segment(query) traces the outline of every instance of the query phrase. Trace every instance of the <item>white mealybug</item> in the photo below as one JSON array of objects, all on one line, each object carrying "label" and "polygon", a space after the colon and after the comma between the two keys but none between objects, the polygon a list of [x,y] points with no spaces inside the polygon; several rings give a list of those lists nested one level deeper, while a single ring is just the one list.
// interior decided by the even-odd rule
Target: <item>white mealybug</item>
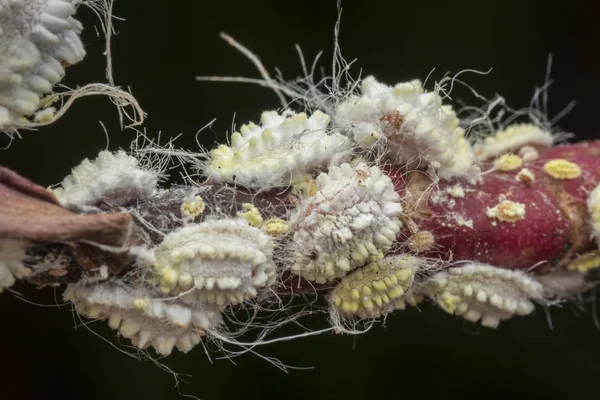
[{"label": "white mealybug", "polygon": [[442,100],[437,93],[425,92],[419,80],[397,84],[393,88],[379,82],[372,75],[362,81],[362,96],[353,95],[338,106],[335,115],[335,123],[344,131],[349,132],[361,148],[368,148],[383,140],[386,148],[386,156],[396,164],[404,164],[408,162],[419,162],[423,165],[430,165],[435,168],[439,176],[444,179],[467,175],[475,160],[470,144],[466,139],[464,130],[459,126],[459,121],[451,106],[442,105]]},{"label": "white mealybug", "polygon": [[235,132],[231,137],[231,146],[222,145],[210,152],[210,160],[206,163],[204,171],[207,176],[221,182],[237,183],[245,186],[262,188],[287,185],[295,178],[300,177],[318,167],[343,161],[350,153],[351,141],[337,131],[328,131],[327,127],[331,118],[318,110],[309,117],[304,113],[294,113],[288,110],[280,114],[274,111],[262,113],[260,126],[251,123],[241,127],[240,132]]},{"label": "white mealybug", "polygon": [[68,208],[79,208],[96,205],[100,200],[116,205],[125,205],[139,199],[149,198],[155,194],[158,180],[158,173],[154,171],[140,168],[138,160],[122,151],[114,153],[107,151],[101,151],[95,160],[91,161],[86,159],[79,165],[73,169],[71,174],[63,180],[60,187],[52,190],[56,197],[62,205]]},{"label": "white mealybug", "polygon": [[76,11],[77,0],[3,0],[0,4],[0,75],[0,130],[9,132],[28,125],[30,117],[40,108],[40,97],[51,92],[55,84],[61,81],[65,73],[62,63],[75,64],[83,59],[85,52],[79,36],[82,26],[73,16]]},{"label": "white mealybug", "polygon": [[355,167],[345,163],[338,167],[332,166],[327,173],[320,174],[315,181],[319,189],[313,196],[305,199],[290,221],[291,229],[294,233],[291,246],[294,257],[294,263],[291,268],[293,272],[307,279],[321,283],[344,275],[350,271],[382,256],[384,252],[390,248],[402,226],[398,217],[402,212],[399,195],[395,192],[393,182],[376,166],[369,167],[361,162]]},{"label": "white mealybug", "polygon": [[8,239],[2,239],[0,242],[0,293],[5,289],[10,287],[14,284],[16,279],[20,279],[29,274],[30,270],[23,265],[23,260],[25,257],[26,246],[24,242],[18,240]]},{"label": "white mealybug", "polygon": [[496,132],[492,135],[486,137],[473,145],[474,151],[478,159],[483,160],[488,160],[509,152],[516,153],[522,148],[528,146],[535,148],[542,148],[552,146],[554,139],[551,133],[542,129],[536,125],[528,123],[508,125],[505,129]]},{"label": "white mealybug", "polygon": [[253,298],[263,289],[274,283],[276,276],[276,269],[273,259],[273,242],[271,237],[259,228],[249,226],[245,219],[229,219],[210,220],[197,224],[190,224],[171,233],[155,248],[151,250],[151,257],[138,257],[139,264],[149,266],[151,271],[149,281],[159,287],[164,294],[177,295],[182,294],[182,301],[193,303],[201,302],[216,303],[221,306],[240,303],[247,299]]},{"label": "white mealybug", "polygon": [[445,271],[437,273],[427,280],[421,288],[421,292],[432,298],[446,312],[457,315],[474,322],[481,320],[481,325],[493,328],[497,327],[500,321],[508,319],[515,315],[527,315],[535,309],[532,300],[542,301],[543,287],[537,280],[521,271],[503,269],[480,263],[471,263],[460,267],[453,267]]},{"label": "white mealybug", "polygon": [[153,346],[158,353],[165,356],[170,354],[175,346],[183,352],[187,352],[200,342],[202,336],[219,326],[222,322],[221,315],[214,305],[198,304],[192,307],[169,299],[152,298],[150,293],[142,289],[127,289],[112,282],[105,282],[90,286],[79,284],[69,284],[64,293],[64,299],[73,303],[77,312],[90,318],[99,319],[107,319],[111,328],[119,331],[122,336],[131,340],[133,345],[141,349]]},{"label": "white mealybug", "polygon": [[590,194],[587,201],[588,211],[591,217],[592,234],[599,246],[600,246],[600,185],[598,185]]}]

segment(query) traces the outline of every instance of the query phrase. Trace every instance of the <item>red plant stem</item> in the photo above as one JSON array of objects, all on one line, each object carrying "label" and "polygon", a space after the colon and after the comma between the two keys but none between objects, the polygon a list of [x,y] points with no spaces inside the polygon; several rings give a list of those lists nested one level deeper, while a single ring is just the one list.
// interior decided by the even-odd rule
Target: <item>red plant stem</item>
[{"label": "red plant stem", "polygon": [[[514,179],[521,168],[510,172],[496,171],[484,172],[492,168],[491,162],[481,165],[483,175],[477,183],[464,179],[434,184],[423,171],[404,172],[394,167],[386,169],[404,202],[406,215],[414,222],[412,232],[405,228],[399,235],[394,251],[398,252],[407,251],[407,240],[416,228],[433,234],[434,245],[419,255],[450,261],[468,260],[486,263],[502,268],[534,270],[543,273],[566,266],[575,256],[597,247],[591,239],[590,220],[586,205],[588,194],[600,182],[600,141],[560,146],[543,151],[539,158],[523,165],[536,177],[530,185]],[[138,228],[131,230],[128,214],[104,214],[77,216],[65,210],[41,187],[10,171],[0,168],[0,237],[25,238],[41,243],[52,243],[79,239],[89,234],[85,229],[80,233],[80,222],[101,221],[110,222],[111,235],[121,243],[137,243]],[[109,265],[109,273],[124,273],[134,261],[125,256],[105,258],[99,248],[83,257],[81,253],[82,246],[70,246],[74,260],[86,271],[96,258]],[[288,192],[272,191],[261,194],[255,203],[266,216],[284,216],[282,210],[294,206],[295,200]],[[555,179],[544,171],[545,163],[556,158],[574,161],[582,170],[582,175],[574,179]],[[524,217],[513,222],[500,221],[489,217],[486,211],[504,200],[508,200],[525,205]],[[205,199],[223,205],[219,196],[222,186],[213,182],[200,184],[200,192]],[[292,275],[285,285],[290,290],[301,292],[308,287],[313,291],[313,286]],[[244,198],[253,195],[244,194],[241,198],[227,198],[231,204],[225,206],[234,216]],[[464,191],[464,197],[453,197],[446,192],[457,185]],[[91,223],[88,230],[104,232],[97,223]],[[65,235],[66,221],[73,236]],[[175,198],[174,209],[178,209],[180,203]],[[126,223],[113,225],[112,219]]]},{"label": "red plant stem", "polygon": [[[588,251],[596,246],[591,239],[590,225],[586,202],[589,192],[600,182],[600,141],[554,147],[542,152],[539,158],[523,165],[533,173],[535,180],[529,186],[514,179],[521,168],[509,172],[495,171],[485,174],[481,183],[473,184],[465,180],[442,182],[432,188],[430,179],[421,173],[400,174],[398,170],[390,169],[390,174],[399,191],[406,201],[408,215],[416,222],[420,229],[431,232],[435,240],[435,245],[421,255],[455,261],[464,260],[477,261],[508,269],[534,269],[540,273],[565,266],[576,254]],[[504,222],[489,217],[486,211],[500,203],[504,199],[523,204],[526,210],[523,218],[513,222]],[[574,179],[555,179],[544,171],[544,165],[552,159],[564,159],[576,163],[582,170],[581,176]],[[449,196],[445,190],[458,184],[465,191],[464,198]],[[481,166],[482,171],[492,168],[492,164],[488,163]],[[444,194],[447,199],[440,201],[439,194]]]}]

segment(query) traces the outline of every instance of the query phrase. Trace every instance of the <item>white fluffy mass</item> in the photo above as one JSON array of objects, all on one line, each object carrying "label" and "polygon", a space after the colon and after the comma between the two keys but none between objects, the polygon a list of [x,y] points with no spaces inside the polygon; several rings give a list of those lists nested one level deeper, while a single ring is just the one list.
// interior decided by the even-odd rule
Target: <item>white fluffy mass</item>
[{"label": "white fluffy mass", "polygon": [[294,260],[291,270],[305,278],[320,283],[337,278],[358,267],[381,256],[383,252],[389,249],[394,241],[402,225],[398,217],[403,210],[391,179],[375,166],[369,167],[363,162],[354,167],[349,164],[343,164],[339,167],[332,166],[327,173],[320,174],[316,180],[319,191],[313,196],[305,199],[291,220],[291,225],[295,233],[291,244]]},{"label": "white fluffy mass", "polygon": [[171,299],[162,299],[152,298],[150,294],[142,289],[131,291],[112,282],[107,282],[89,286],[78,284],[71,284],[67,286],[64,295],[65,300],[71,301],[78,313],[94,319],[107,319],[111,328],[119,331],[120,335],[131,340],[133,345],[141,349],[151,346],[161,355],[169,355],[175,347],[184,352],[188,352],[200,342],[202,336],[222,323],[221,316],[215,305],[197,304],[192,307],[180,303]]},{"label": "white fluffy mass", "polygon": [[526,315],[532,312],[535,308],[532,300],[542,301],[543,286],[532,277],[519,270],[509,270],[478,263],[473,263],[458,267],[453,267],[445,271],[437,273],[430,278],[420,290],[434,300],[446,312],[461,316],[470,321],[476,322],[480,320],[482,325],[492,328],[497,327],[500,321],[508,319],[515,315]]},{"label": "white fluffy mass", "polygon": [[10,287],[15,283],[16,279],[20,279],[29,274],[30,270],[23,265],[23,260],[25,257],[26,244],[21,241],[9,239],[2,239],[0,242],[0,293],[5,289]]},{"label": "white fluffy mass", "polygon": [[0,0],[0,131],[12,131],[28,123],[28,118],[34,114],[40,106],[41,96],[51,92],[54,85],[62,79],[65,73],[63,64],[75,64],[83,59],[85,52],[79,36],[82,26],[74,17],[78,0]]},{"label": "white fluffy mass", "polygon": [[526,146],[531,146],[538,148],[550,147],[554,143],[554,138],[551,133],[533,124],[527,123],[521,124],[513,124],[508,126],[504,129],[500,130],[478,142],[474,144],[474,151],[477,157],[482,160],[488,160],[506,153],[512,152],[515,153],[520,149]]},{"label": "white fluffy mass", "polygon": [[587,201],[588,211],[591,218],[592,235],[595,238],[598,245],[600,248],[600,185],[597,185],[593,191],[590,194]]},{"label": "white fluffy mass", "polygon": [[361,84],[362,92],[361,96],[352,95],[338,106],[334,117],[336,125],[344,131],[349,132],[359,146],[366,149],[383,142],[386,149],[386,156],[396,164],[401,164],[418,162],[422,165],[431,165],[442,179],[466,176],[475,160],[470,144],[465,138],[464,130],[459,126],[459,121],[451,106],[442,105],[442,100],[437,93],[425,92],[419,80],[397,84],[392,87],[379,82],[371,76],[364,79]]},{"label": "white fluffy mass", "polygon": [[206,164],[204,170],[206,175],[218,181],[241,184],[248,187],[262,187],[287,186],[293,179],[317,168],[341,162],[349,155],[352,141],[336,131],[329,131],[327,127],[331,118],[318,110],[309,117],[304,113],[295,113],[288,110],[280,114],[274,111],[263,112],[260,126],[252,123],[242,126],[239,132],[235,132],[231,137],[231,146],[221,145],[210,153],[210,159]]},{"label": "white fluffy mass", "polygon": [[181,297],[183,301],[193,303],[203,302],[216,303],[220,306],[239,303],[257,296],[259,292],[274,283],[276,276],[276,269],[273,259],[273,242],[270,236],[258,228],[249,225],[245,219],[228,219],[211,220],[196,224],[190,224],[167,235],[158,247],[151,249],[151,255],[140,259],[140,264],[149,266],[152,270],[150,281],[159,287],[164,293],[173,295],[186,294]]},{"label": "white fluffy mass", "polygon": [[101,201],[105,201],[114,205],[126,205],[138,199],[144,199],[153,196],[157,189],[158,173],[140,168],[138,160],[123,151],[112,153],[108,151],[101,151],[95,160],[86,159],[79,165],[73,169],[71,174],[64,179],[60,186],[52,191],[62,205],[68,208],[80,208],[94,205]]}]

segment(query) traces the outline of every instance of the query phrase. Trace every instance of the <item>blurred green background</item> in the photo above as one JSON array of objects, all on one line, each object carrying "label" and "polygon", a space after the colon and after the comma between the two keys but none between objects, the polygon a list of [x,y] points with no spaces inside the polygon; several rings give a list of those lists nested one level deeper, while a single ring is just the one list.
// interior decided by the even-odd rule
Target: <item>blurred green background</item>
[{"label": "blurred green background", "polygon": [[[600,331],[594,324],[592,303],[583,309],[567,304],[551,309],[552,329],[542,308],[530,317],[513,319],[494,330],[481,329],[427,305],[392,315],[385,325],[357,338],[331,334],[263,347],[260,353],[278,358],[288,365],[313,369],[282,372],[251,353],[231,361],[216,360],[211,364],[200,347],[185,356],[178,353],[163,361],[175,371],[192,375],[179,391],[208,400],[268,398],[339,399],[424,398],[453,399],[505,398],[594,399],[600,398]],[[344,1],[340,44],[346,59],[358,58],[357,66],[387,83],[426,77],[434,67],[433,79],[467,68],[483,70],[494,68],[488,76],[462,76],[486,96],[501,92],[514,108],[527,106],[535,84],[543,84],[548,53],[554,53],[550,115],[555,114],[573,98],[579,105],[558,124],[581,140],[598,136],[596,124],[600,102],[600,82],[597,76],[600,29],[594,4],[574,1],[415,1]],[[330,68],[336,8],[334,0],[290,1],[171,1],[117,0],[115,12],[127,22],[117,22],[113,50],[116,83],[130,88],[149,116],[145,128],[151,137],[161,131],[164,138],[184,134],[178,141],[181,147],[195,148],[195,132],[215,117],[216,122],[199,136],[206,146],[224,138],[232,124],[258,120],[261,111],[278,107],[277,98],[266,89],[240,84],[195,82],[195,75],[225,75],[258,76],[251,63],[217,37],[224,30],[258,54],[268,68],[278,66],[289,79],[302,73],[293,45],[300,43],[308,60],[324,49],[322,66]],[[19,284],[14,288],[44,307],[27,304],[6,291],[0,298],[2,358],[0,399],[39,399],[53,397],[80,399],[180,399],[171,376],[150,362],[139,362],[123,354],[76,323],[68,306],[52,307],[61,299],[60,289],[36,289]],[[58,183],[83,157],[94,157],[101,148],[127,148],[134,134],[120,131],[113,106],[104,98],[80,99],[60,122],[36,132],[27,132],[0,155],[0,162],[43,185]],[[69,68],[65,83],[71,86],[104,79],[103,41],[93,26],[98,25],[89,9],[81,9],[79,15],[86,27],[83,37],[89,54],[82,63]],[[89,326],[104,337],[117,341],[104,322]],[[323,326],[324,318],[317,316],[307,322],[313,327]],[[109,144],[99,121],[104,122],[110,133]]]}]

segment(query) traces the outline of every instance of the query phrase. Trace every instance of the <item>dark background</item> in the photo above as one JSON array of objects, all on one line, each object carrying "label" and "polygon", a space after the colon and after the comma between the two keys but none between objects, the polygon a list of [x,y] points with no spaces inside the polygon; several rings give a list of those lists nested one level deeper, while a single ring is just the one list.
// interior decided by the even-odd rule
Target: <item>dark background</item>
[{"label": "dark background", "polygon": [[[234,361],[217,360],[211,365],[200,347],[185,356],[177,352],[165,361],[175,371],[194,375],[179,390],[205,399],[280,398],[332,399],[429,398],[452,399],[504,398],[597,399],[600,395],[600,332],[594,324],[592,304],[582,311],[569,304],[551,309],[552,329],[542,308],[530,317],[512,319],[495,330],[480,329],[428,306],[394,314],[385,325],[357,338],[329,334],[261,348],[262,353],[282,359],[287,365],[315,368],[284,373],[250,353]],[[543,83],[548,53],[554,53],[550,114],[555,114],[572,99],[579,105],[559,123],[564,130],[576,133],[577,140],[598,137],[596,122],[600,105],[600,82],[597,77],[600,30],[593,2],[559,1],[418,1],[344,1],[340,44],[346,59],[357,59],[365,74],[373,74],[386,83],[425,77],[435,66],[434,78],[466,68],[494,71],[486,76],[467,75],[466,80],[488,97],[500,91],[515,108],[527,106],[535,84]],[[329,69],[336,12],[334,0],[290,1],[168,1],[118,0],[115,12],[128,21],[116,23],[119,33],[114,39],[114,71],[117,84],[130,87],[149,116],[145,127],[151,137],[161,131],[164,138],[184,133],[178,144],[193,149],[195,132],[215,117],[217,121],[199,136],[206,146],[222,138],[233,122],[257,121],[261,111],[278,107],[277,98],[266,89],[240,84],[195,82],[195,75],[238,75],[256,77],[257,73],[246,59],[218,38],[218,32],[226,31],[257,53],[269,69],[278,66],[289,79],[302,73],[293,45],[300,43],[308,60],[324,49],[323,66]],[[171,376],[150,362],[140,362],[126,356],[82,327],[77,328],[69,306],[55,307],[60,301],[60,290],[31,288],[20,284],[14,288],[47,308],[28,304],[6,292],[0,297],[1,333],[1,399],[40,399],[58,396],[64,399],[180,399]],[[87,98],[79,101],[60,122],[36,132],[27,132],[0,155],[0,162],[43,185],[58,183],[83,157],[93,157],[108,145],[100,120],[110,129],[110,149],[127,148],[134,134],[119,131],[114,109],[106,98]],[[83,8],[79,14],[86,27],[83,37],[89,53],[84,62],[68,69],[66,84],[75,85],[104,79],[103,41],[95,34],[93,13]],[[94,323],[89,326],[105,338],[115,337],[105,323]],[[315,318],[309,324],[322,327],[323,318]]]}]

